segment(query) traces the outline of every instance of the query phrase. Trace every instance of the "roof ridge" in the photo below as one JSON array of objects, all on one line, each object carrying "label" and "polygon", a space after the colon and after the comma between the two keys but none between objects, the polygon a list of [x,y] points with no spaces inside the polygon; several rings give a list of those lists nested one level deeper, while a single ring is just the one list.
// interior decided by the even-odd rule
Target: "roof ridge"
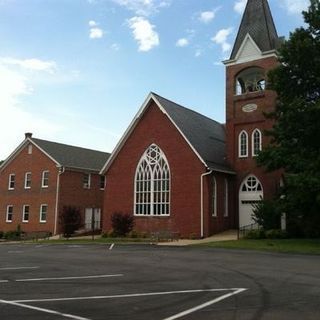
[{"label": "roof ridge", "polygon": [[189,111],[202,117],[207,118],[207,119],[216,123],[220,125],[224,125],[223,124],[205,115],[201,114],[201,113],[190,108],[184,106],[172,100],[166,98],[156,93],[152,92],[150,93],[152,94],[170,102],[178,106],[179,107]]}]

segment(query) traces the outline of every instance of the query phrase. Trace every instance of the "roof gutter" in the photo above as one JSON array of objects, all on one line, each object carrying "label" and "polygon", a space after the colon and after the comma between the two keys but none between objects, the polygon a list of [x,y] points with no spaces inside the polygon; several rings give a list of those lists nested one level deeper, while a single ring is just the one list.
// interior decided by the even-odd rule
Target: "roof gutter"
[{"label": "roof gutter", "polygon": [[56,194],[55,209],[54,226],[54,230],[53,235],[56,235],[57,233],[58,214],[59,199],[60,183],[60,176],[65,172],[65,168],[63,166],[59,166],[58,169],[57,181],[56,188]]},{"label": "roof gutter", "polygon": [[203,178],[208,175],[212,174],[213,170],[211,170],[202,174],[201,175],[200,179],[201,187],[201,193],[200,191],[201,199],[201,205],[200,209],[201,223],[200,221],[201,227],[201,238],[204,238],[204,206],[203,201],[204,203],[203,188]]}]

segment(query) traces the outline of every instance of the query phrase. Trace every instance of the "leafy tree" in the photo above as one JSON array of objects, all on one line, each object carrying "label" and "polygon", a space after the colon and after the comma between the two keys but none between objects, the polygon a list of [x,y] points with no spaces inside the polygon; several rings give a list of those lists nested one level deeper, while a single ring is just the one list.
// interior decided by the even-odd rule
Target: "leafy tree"
[{"label": "leafy tree", "polygon": [[132,214],[124,214],[120,212],[116,212],[112,214],[111,218],[111,222],[113,230],[113,234],[116,236],[126,236],[133,229],[134,225],[134,218]]},{"label": "leafy tree", "polygon": [[78,208],[71,206],[65,206],[62,211],[59,217],[59,219],[61,230],[65,237],[68,238],[77,230],[81,227],[81,218],[80,211]]},{"label": "leafy tree", "polygon": [[258,163],[270,170],[284,169],[285,175],[285,188],[281,191],[284,196],[282,202],[284,210],[287,214],[289,231],[308,236],[320,236],[320,230],[320,117],[320,0],[310,0],[309,9],[303,13],[306,25],[295,30],[290,36],[289,40],[285,42],[279,51],[279,66],[269,73],[269,88],[277,92],[278,98],[275,111],[267,116],[275,121],[272,130],[268,132],[271,138],[271,143],[259,154]]}]

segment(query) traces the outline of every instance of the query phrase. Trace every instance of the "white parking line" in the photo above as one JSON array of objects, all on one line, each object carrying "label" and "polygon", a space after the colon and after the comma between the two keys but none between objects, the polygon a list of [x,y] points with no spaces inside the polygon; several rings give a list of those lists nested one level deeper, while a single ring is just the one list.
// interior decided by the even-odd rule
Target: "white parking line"
[{"label": "white parking line", "polygon": [[186,310],[182,312],[167,318],[163,319],[164,320],[174,320],[190,314],[202,309],[219,302],[234,295],[235,295],[247,290],[248,289],[240,288],[230,293],[226,294],[202,304],[190,309]]},{"label": "white parking line", "polygon": [[6,280],[0,280],[0,283],[8,283],[10,281]]},{"label": "white parking line", "polygon": [[90,319],[73,315],[69,314],[61,313],[53,310],[42,308],[32,306],[19,303],[13,301],[1,300],[0,298],[0,303],[11,305],[24,308],[42,312],[52,314],[58,315],[63,317],[72,319],[77,320],[90,320]]},{"label": "white parking line", "polygon": [[0,268],[0,270],[17,270],[32,269],[38,269],[41,267],[37,266],[33,266],[35,267],[4,267]]},{"label": "white parking line", "polygon": [[44,281],[63,280],[69,280],[86,279],[103,278],[116,277],[120,277],[124,275],[122,274],[110,274],[108,275],[102,275],[84,276],[65,277],[61,277],[43,278],[38,278],[24,279],[20,279],[14,280],[17,282],[25,282]]},{"label": "white parking line", "polygon": [[[95,296],[60,298],[37,299],[23,300],[15,300],[12,302],[21,303],[46,302],[66,301],[89,300],[107,299],[124,298],[138,297],[151,296],[170,295],[179,294],[200,293],[205,292],[219,292],[232,291],[231,293],[224,295],[222,299],[224,299],[228,297],[239,293],[243,291],[248,290],[243,288],[230,288],[226,289],[207,289],[191,290],[175,291],[159,292],[141,293],[129,294],[117,295],[99,296]],[[221,297],[220,297],[216,299],[221,299]],[[209,301],[212,303],[216,303]]]}]

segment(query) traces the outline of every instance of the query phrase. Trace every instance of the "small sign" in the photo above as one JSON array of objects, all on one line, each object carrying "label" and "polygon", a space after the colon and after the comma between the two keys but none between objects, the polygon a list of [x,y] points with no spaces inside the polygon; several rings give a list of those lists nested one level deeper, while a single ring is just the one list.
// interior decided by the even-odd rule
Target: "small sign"
[{"label": "small sign", "polygon": [[242,110],[244,112],[248,112],[246,113],[256,111],[258,107],[256,104],[248,104],[244,106],[243,105]]}]

